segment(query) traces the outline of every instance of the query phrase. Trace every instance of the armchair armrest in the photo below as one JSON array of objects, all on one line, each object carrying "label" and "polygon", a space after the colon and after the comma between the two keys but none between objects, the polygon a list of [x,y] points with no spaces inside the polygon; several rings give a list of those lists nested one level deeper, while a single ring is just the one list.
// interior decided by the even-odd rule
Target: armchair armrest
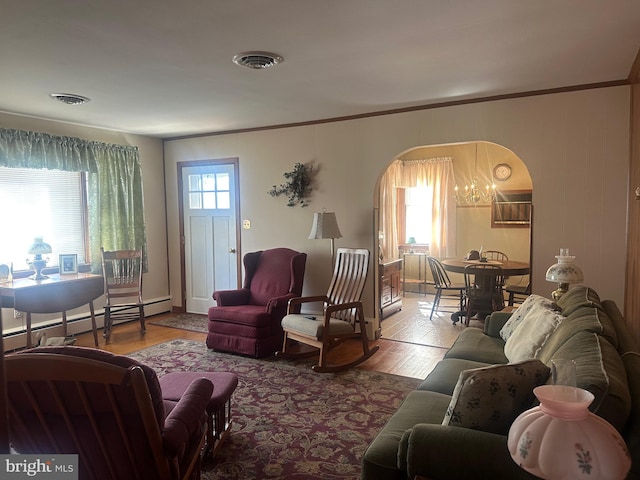
[{"label": "armchair armrest", "polygon": [[498,338],[500,335],[500,331],[512,314],[512,312],[508,312],[496,311],[489,316],[485,319],[484,328],[484,333],[492,337]]},{"label": "armchair armrest", "polygon": [[532,480],[537,478],[518,467],[509,454],[506,436],[460,427],[445,426],[438,424],[418,424],[406,431],[401,439],[398,454],[398,467],[407,474],[407,478],[421,476],[434,480],[470,478],[490,478],[494,480]]},{"label": "armchair armrest", "polygon": [[287,294],[276,297],[271,298],[267,304],[266,309],[270,312],[281,306],[283,309],[287,307],[289,301],[297,296],[293,293],[289,293]]},{"label": "armchair armrest", "polygon": [[231,290],[227,290],[215,291],[212,296],[216,301],[218,306],[227,306],[244,305],[249,302],[250,294],[250,290],[242,288],[244,289]]},{"label": "armchair armrest", "polygon": [[203,378],[198,378],[191,383],[177,404],[165,419],[165,424],[162,433],[164,450],[170,457],[181,457],[188,445],[190,440],[195,433],[202,429],[207,405],[211,398],[213,390],[213,385],[210,380]]}]

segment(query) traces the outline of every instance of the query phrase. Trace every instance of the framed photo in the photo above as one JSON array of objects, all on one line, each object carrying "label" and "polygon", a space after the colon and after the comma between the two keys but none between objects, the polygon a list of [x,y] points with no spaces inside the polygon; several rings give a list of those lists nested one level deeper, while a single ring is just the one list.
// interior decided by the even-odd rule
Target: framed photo
[{"label": "framed photo", "polygon": [[60,254],[59,257],[59,266],[60,274],[77,274],[78,272],[77,254]]}]

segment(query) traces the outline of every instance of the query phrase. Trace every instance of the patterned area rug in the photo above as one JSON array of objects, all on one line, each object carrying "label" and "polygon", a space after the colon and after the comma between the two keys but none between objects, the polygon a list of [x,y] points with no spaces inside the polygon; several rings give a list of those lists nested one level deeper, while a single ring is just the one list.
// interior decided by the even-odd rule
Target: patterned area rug
[{"label": "patterned area rug", "polygon": [[169,318],[155,320],[151,320],[149,323],[156,325],[192,331],[207,333],[207,323],[208,319],[206,315],[194,314],[186,313],[188,314],[178,314]]},{"label": "patterned area rug", "polygon": [[212,479],[347,479],[354,480],[360,477],[362,455],[369,444],[399,406],[409,391],[414,390],[421,380],[357,369],[331,374],[313,373],[310,368],[311,362],[303,360],[296,362],[271,358],[255,359],[209,351],[203,342],[177,339],[128,355],[154,368],[159,376],[171,371],[227,371],[236,373],[240,380],[232,401],[233,430],[214,461],[204,462],[203,479]]}]

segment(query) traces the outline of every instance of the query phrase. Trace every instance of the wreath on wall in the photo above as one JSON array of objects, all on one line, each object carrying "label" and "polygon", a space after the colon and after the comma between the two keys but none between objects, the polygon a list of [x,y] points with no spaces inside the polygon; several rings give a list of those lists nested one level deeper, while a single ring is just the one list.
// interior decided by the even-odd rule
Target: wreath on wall
[{"label": "wreath on wall", "polygon": [[300,163],[296,163],[293,170],[289,172],[285,172],[283,175],[287,181],[279,186],[274,185],[268,193],[273,197],[284,195],[288,197],[287,206],[294,206],[299,205],[305,208],[309,203],[308,198],[311,194],[312,190],[312,179],[311,177],[312,167]]}]

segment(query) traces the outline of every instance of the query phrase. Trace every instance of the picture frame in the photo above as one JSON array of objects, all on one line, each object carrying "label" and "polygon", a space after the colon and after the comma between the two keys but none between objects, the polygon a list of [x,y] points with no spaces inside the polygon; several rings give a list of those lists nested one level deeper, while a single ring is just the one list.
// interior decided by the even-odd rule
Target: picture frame
[{"label": "picture frame", "polygon": [[61,275],[68,274],[78,274],[78,267],[77,254],[59,254],[59,270]]}]

